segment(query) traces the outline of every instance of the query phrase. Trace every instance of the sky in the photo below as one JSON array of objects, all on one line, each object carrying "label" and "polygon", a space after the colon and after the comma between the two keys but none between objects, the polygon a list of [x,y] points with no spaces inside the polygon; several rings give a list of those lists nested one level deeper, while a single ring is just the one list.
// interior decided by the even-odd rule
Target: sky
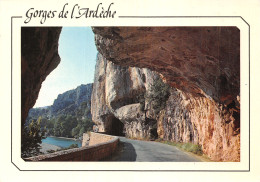
[{"label": "sky", "polygon": [[60,64],[48,75],[46,79],[42,84],[39,94],[38,98],[34,107],[40,107],[52,105],[54,100],[56,99],[58,95],[67,91],[73,89],[82,84],[93,83],[97,52],[94,40],[94,35],[90,27],[63,27],[60,35],[59,42],[59,47],[58,49],[61,60]]}]

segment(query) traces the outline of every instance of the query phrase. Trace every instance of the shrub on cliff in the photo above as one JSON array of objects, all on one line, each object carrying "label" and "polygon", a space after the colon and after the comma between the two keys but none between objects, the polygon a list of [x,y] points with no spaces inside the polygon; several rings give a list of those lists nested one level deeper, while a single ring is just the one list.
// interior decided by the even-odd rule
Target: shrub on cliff
[{"label": "shrub on cliff", "polygon": [[181,147],[183,150],[187,150],[186,151],[194,153],[198,155],[202,155],[203,154],[201,146],[197,144],[188,143],[184,143],[184,145],[183,143]]},{"label": "shrub on cliff", "polygon": [[165,108],[166,104],[166,102],[168,99],[170,95],[170,87],[168,84],[164,83],[160,77],[157,77],[154,81],[149,90],[145,95],[145,99],[151,104],[151,108],[154,110],[155,114],[158,114],[161,110]]},{"label": "shrub on cliff", "polygon": [[203,155],[202,146],[197,144],[189,143],[181,143],[170,141],[156,140],[159,142],[160,142],[170,145],[177,147],[188,152],[191,152],[198,155]]}]

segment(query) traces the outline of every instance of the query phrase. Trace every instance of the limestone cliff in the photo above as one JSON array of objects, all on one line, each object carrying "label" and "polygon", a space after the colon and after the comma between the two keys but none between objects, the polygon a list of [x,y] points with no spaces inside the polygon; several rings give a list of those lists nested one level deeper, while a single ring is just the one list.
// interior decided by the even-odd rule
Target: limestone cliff
[{"label": "limestone cliff", "polygon": [[[91,101],[92,87],[92,83],[84,85],[83,84],[79,86],[75,89],[70,90],[58,95],[57,99],[55,99],[53,104],[51,107],[51,114],[54,116],[56,116],[63,113],[74,115],[75,115],[78,110],[81,110],[81,107],[83,107],[83,104],[85,109],[90,109]],[[82,116],[85,114],[81,113]]]},{"label": "limestone cliff", "polygon": [[[192,142],[202,145],[203,151],[214,160],[221,161],[240,161],[240,43],[240,35],[239,30],[235,27],[130,27],[93,27],[97,47],[102,56],[108,60],[123,66],[134,66],[150,68],[162,74],[164,78],[173,88],[166,107],[160,114],[157,121],[158,125],[157,132],[159,136],[165,139],[180,142]],[[139,113],[132,105],[129,109],[133,113]],[[126,108],[122,107],[121,112],[126,114]],[[125,118],[117,114],[117,118]],[[122,80],[120,89],[124,86]],[[139,114],[140,118],[144,116]],[[139,125],[141,129],[144,126]],[[107,101],[106,97],[103,101]]]},{"label": "limestone cliff", "polygon": [[182,91],[173,89],[165,107],[158,121],[158,133],[159,137],[168,140],[179,142],[190,142],[201,145],[203,150],[212,160],[221,161],[239,161],[240,153],[240,133],[239,110],[232,108],[228,109],[215,103],[214,101],[203,97],[198,97],[194,98],[190,96],[187,97]]},{"label": "limestone cliff", "polygon": [[30,109],[27,119],[27,120],[32,119],[37,120],[40,116],[43,118],[48,118],[48,119],[52,118],[57,117],[60,115],[68,115],[75,116],[79,119],[86,118],[91,118],[91,116],[90,109],[91,105],[92,83],[84,85],[85,84],[83,84],[79,86],[75,89],[70,90],[58,95],[58,96],[54,101],[53,105],[44,107]]},{"label": "limestone cliff", "polygon": [[[99,54],[97,58],[95,77],[92,95],[92,104],[91,108],[93,121],[99,125],[99,131],[111,134],[120,135],[122,131],[129,137],[152,139],[158,136],[165,140],[170,140],[178,142],[190,142],[202,145],[204,151],[211,159],[227,161],[232,160],[238,160],[240,143],[239,136],[239,124],[231,121],[235,121],[233,117],[237,115],[233,110],[233,116],[222,109],[222,110],[211,100],[201,97],[194,98],[177,89],[172,88],[169,99],[166,103],[166,108],[160,112],[157,117],[146,100],[145,112],[140,110],[140,101],[137,96],[145,92],[149,92],[149,89],[158,75],[148,69],[130,68],[115,65],[111,62],[107,60]],[[138,70],[139,74],[130,74],[132,69]],[[128,84],[133,81],[140,80],[134,84]],[[223,113],[226,113],[225,118],[221,118]],[[230,148],[234,151],[230,152]]]},{"label": "limestone cliff", "polygon": [[97,47],[100,53],[107,59],[117,64],[125,66],[133,66],[149,68],[162,74],[170,85],[192,95],[194,97],[200,96],[209,97],[220,103],[229,104],[237,99],[240,94],[240,31],[235,27],[93,27]]},{"label": "limestone cliff", "polygon": [[111,134],[120,135],[124,134],[129,137],[144,138],[150,138],[155,124],[146,117],[145,112],[140,109],[140,100],[139,96],[144,93],[148,89],[156,74],[148,69],[143,69],[132,67],[125,67],[116,65],[111,62],[106,60],[102,55],[98,54],[92,94],[91,105],[92,120],[99,125],[99,132],[105,132]]}]

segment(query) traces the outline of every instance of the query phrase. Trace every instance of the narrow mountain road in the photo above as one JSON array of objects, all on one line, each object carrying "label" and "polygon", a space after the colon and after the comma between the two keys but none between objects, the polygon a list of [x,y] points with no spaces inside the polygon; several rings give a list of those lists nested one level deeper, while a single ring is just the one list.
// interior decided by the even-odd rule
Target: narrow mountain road
[{"label": "narrow mountain road", "polygon": [[115,154],[105,161],[129,161],[150,162],[201,162],[200,160],[180,150],[173,146],[156,142],[148,141],[131,140],[124,137],[118,137],[120,138],[120,142],[119,147]]}]

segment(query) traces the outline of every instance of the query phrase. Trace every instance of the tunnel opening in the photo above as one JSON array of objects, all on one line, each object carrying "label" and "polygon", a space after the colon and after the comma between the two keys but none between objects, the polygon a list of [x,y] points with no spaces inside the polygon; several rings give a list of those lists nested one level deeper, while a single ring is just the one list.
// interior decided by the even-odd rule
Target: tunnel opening
[{"label": "tunnel opening", "polygon": [[149,136],[150,140],[154,140],[158,139],[157,126],[157,120],[149,118],[146,118],[145,121],[144,125],[145,123],[145,125],[149,125],[151,128],[149,132]]},{"label": "tunnel opening", "polygon": [[125,136],[124,129],[124,124],[117,118],[113,115],[106,116],[107,118],[107,120],[105,124],[105,133],[110,135],[121,136]]},{"label": "tunnel opening", "polygon": [[158,139],[157,126],[156,128],[152,128],[150,131],[150,138],[151,140],[155,140]]}]

